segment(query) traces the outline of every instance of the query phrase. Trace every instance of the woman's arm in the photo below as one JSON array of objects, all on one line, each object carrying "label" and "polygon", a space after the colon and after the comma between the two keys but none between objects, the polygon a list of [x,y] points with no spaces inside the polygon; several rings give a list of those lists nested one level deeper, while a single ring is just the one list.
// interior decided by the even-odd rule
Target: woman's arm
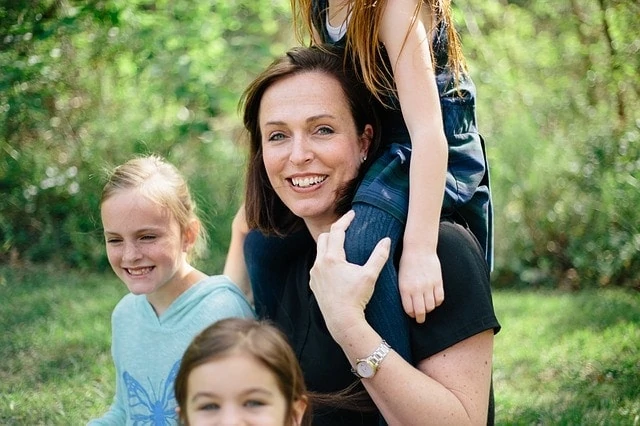
[{"label": "woman's arm", "polygon": [[430,45],[431,35],[430,31],[432,19],[429,8],[423,5],[418,15],[413,19],[420,0],[396,0],[387,3],[382,18],[379,36],[386,49],[390,59],[403,116],[409,132],[412,145],[412,154],[410,168],[410,181],[409,208],[399,272],[400,290],[405,311],[419,322],[423,322],[426,314],[442,303],[444,296],[439,261],[436,254],[439,221],[443,200],[446,176],[448,150],[443,124]]},{"label": "woman's arm", "polygon": [[251,300],[251,286],[245,261],[244,250],[244,242],[249,230],[246,222],[244,205],[245,204],[241,205],[232,222],[231,232],[231,239],[224,267],[223,274],[228,276],[243,292]]},{"label": "woman's arm", "polygon": [[[387,421],[390,425],[461,424],[486,424],[487,418],[492,366],[493,330],[486,330],[470,337],[418,363],[417,370],[392,350],[383,361],[373,379],[362,379],[365,387]],[[377,276],[388,255],[388,241],[382,240],[374,250],[368,262],[363,267],[346,262],[343,248],[345,231],[354,216],[350,211],[333,225],[330,232],[319,236],[317,259],[311,271],[311,288],[315,295],[329,331],[353,365],[356,359],[368,357],[381,342],[381,338],[366,321],[363,310],[371,297]]]}]

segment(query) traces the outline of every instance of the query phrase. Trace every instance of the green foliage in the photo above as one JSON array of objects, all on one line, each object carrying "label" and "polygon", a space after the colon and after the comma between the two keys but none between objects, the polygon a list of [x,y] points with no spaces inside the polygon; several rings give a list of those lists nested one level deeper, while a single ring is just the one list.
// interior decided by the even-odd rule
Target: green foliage
[{"label": "green foliage", "polygon": [[[274,56],[293,44],[287,0],[235,1],[51,0],[37,2],[13,1],[0,7],[0,262],[61,262],[73,266],[106,268],[97,209],[104,169],[148,151],[162,154],[179,167],[191,183],[212,238],[204,269],[219,272],[229,238],[229,224],[241,197],[243,161],[236,104],[247,83]],[[496,220],[496,265],[493,279],[497,286],[550,286],[571,288],[616,285],[640,288],[640,233],[637,207],[640,203],[640,39],[636,30],[640,7],[632,0],[588,0],[581,2],[530,2],[511,0],[464,0],[453,3],[470,70],[478,88],[479,126],[487,141],[492,174]]]},{"label": "green foliage", "polygon": [[179,167],[189,179],[210,233],[214,260],[225,250],[229,237],[228,224],[238,205],[242,184],[242,157],[234,112],[241,92],[255,74],[261,70],[276,52],[283,52],[290,43],[287,34],[278,33],[279,27],[287,27],[287,2],[223,1],[113,1],[39,2],[35,8],[29,1],[0,6],[0,66],[4,70],[0,77],[0,173],[0,260],[60,261],[73,266],[105,266],[98,212],[98,203],[104,169],[119,164],[134,155],[152,152],[162,154]]},{"label": "green foliage", "polygon": [[640,101],[640,37],[632,28],[640,13],[640,7],[633,1],[539,2],[509,2],[469,0],[457,3],[459,27],[470,66],[478,88],[480,130],[488,141],[488,153],[491,165],[496,219],[496,266],[493,281],[499,286],[525,285],[567,287],[621,285],[640,288],[640,230],[637,206],[640,202]]}]

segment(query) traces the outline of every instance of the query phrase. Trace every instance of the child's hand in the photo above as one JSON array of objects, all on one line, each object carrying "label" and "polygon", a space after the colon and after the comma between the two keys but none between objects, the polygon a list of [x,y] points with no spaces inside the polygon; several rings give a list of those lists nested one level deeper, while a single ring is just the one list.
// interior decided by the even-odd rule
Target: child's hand
[{"label": "child's hand", "polygon": [[444,294],[440,262],[435,252],[427,253],[417,250],[411,250],[405,246],[401,258],[399,272],[399,288],[403,307],[406,313],[413,318],[419,323],[424,323],[426,315],[442,303],[444,299]]}]

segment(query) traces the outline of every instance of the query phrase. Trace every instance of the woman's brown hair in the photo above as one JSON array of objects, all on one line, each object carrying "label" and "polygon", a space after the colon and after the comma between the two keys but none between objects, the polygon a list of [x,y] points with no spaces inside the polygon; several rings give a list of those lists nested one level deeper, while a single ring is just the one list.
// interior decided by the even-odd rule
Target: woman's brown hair
[{"label": "woman's brown hair", "polygon": [[251,228],[257,228],[266,234],[284,235],[304,227],[303,221],[289,210],[279,198],[269,182],[262,156],[262,139],[259,120],[260,105],[265,91],[275,83],[290,76],[310,72],[320,72],[332,77],[339,83],[350,109],[358,134],[362,134],[367,124],[373,126],[374,134],[366,160],[360,168],[358,176],[343,188],[336,200],[336,214],[340,215],[348,211],[355,188],[365,171],[375,158],[380,144],[380,128],[376,103],[372,101],[371,94],[357,78],[351,68],[344,66],[342,51],[328,46],[320,47],[301,47],[292,49],[285,55],[277,59],[251,83],[242,96],[240,106],[243,111],[243,123],[248,134],[249,146],[249,155],[247,168],[245,202],[247,224]]}]

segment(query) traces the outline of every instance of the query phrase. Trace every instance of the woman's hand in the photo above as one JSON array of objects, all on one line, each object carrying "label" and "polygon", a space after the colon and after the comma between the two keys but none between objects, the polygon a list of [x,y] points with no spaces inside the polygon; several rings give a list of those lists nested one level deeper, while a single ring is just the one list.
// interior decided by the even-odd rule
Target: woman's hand
[{"label": "woman's hand", "polygon": [[341,340],[338,334],[343,332],[350,327],[364,321],[364,310],[372,295],[376,281],[389,255],[390,243],[389,238],[384,238],[377,244],[367,262],[362,266],[347,262],[344,249],[345,232],[355,215],[354,211],[349,211],[331,226],[330,232],[320,234],[317,243],[317,254],[315,262],[310,272],[310,286],[315,296],[330,333],[337,342]]}]

